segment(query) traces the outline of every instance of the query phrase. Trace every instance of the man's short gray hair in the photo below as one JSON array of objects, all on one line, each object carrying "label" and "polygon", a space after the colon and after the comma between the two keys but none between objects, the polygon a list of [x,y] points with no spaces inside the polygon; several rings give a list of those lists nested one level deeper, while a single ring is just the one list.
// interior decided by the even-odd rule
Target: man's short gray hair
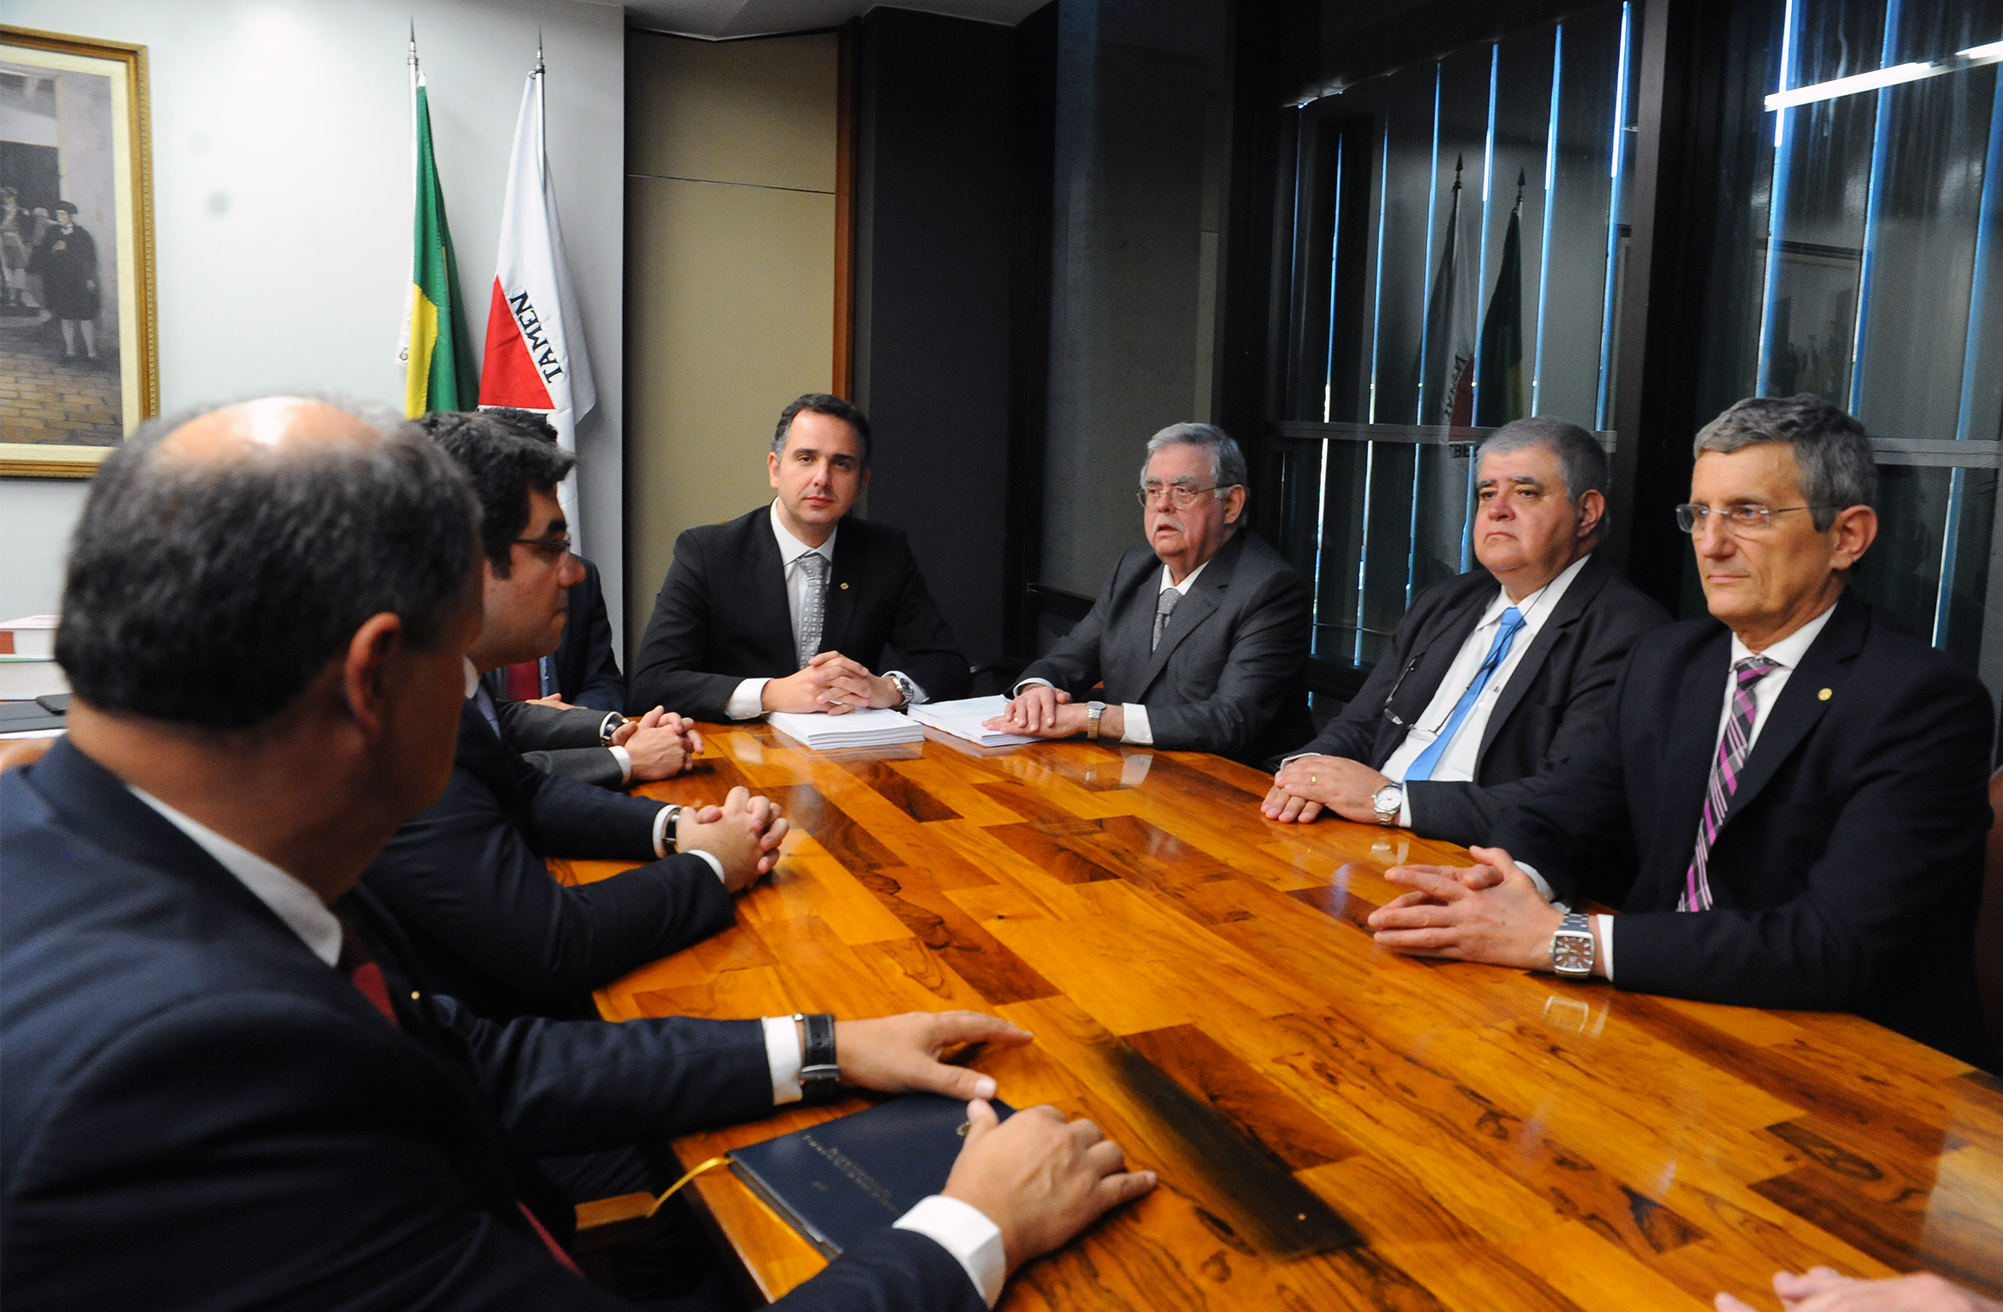
[{"label": "man's short gray hair", "polygon": [[1530,448],[1550,449],[1559,462],[1567,499],[1576,504],[1587,491],[1597,491],[1605,498],[1609,483],[1609,464],[1605,451],[1592,434],[1578,425],[1553,416],[1535,416],[1512,421],[1502,426],[1481,443],[1476,454],[1476,471],[1487,457]]},{"label": "man's short gray hair", "polygon": [[1200,446],[1210,452],[1212,482],[1219,497],[1223,497],[1231,486],[1247,486],[1248,470],[1242,450],[1232,437],[1219,428],[1205,423],[1185,422],[1170,425],[1156,432],[1146,444],[1140,479],[1145,484],[1149,464],[1155,454],[1166,448],[1176,446]]},{"label": "man's short gray hair", "polygon": [[1828,530],[1838,511],[1854,506],[1875,506],[1878,478],[1874,455],[1864,426],[1846,411],[1813,394],[1803,393],[1785,398],[1749,398],[1738,401],[1700,430],[1693,443],[1693,458],[1707,452],[1728,454],[1750,446],[1768,443],[1790,443],[1798,469],[1800,490],[1818,531]]}]

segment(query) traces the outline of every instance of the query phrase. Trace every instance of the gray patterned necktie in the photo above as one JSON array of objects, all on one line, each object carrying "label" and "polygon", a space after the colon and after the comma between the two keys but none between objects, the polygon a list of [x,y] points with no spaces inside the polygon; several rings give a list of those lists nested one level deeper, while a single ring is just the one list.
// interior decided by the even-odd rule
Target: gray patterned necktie
[{"label": "gray patterned necktie", "polygon": [[798,558],[797,563],[806,576],[806,589],[803,597],[796,644],[800,667],[804,668],[820,649],[824,630],[827,583],[829,561],[817,552],[809,552]]},{"label": "gray patterned necktie", "polygon": [[1165,628],[1172,613],[1181,599],[1183,594],[1174,587],[1162,588],[1158,594],[1157,605],[1153,626],[1151,650],[1158,648]]}]

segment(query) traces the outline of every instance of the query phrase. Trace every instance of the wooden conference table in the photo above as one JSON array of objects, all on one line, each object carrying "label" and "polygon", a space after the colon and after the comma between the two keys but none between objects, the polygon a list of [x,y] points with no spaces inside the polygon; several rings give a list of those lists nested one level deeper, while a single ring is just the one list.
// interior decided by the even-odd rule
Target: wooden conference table
[{"label": "wooden conference table", "polygon": [[[1869,1277],[1925,1268],[2003,1294],[2003,1083],[1859,1018],[1685,1003],[1511,970],[1409,959],[1375,947],[1362,920],[1397,891],[1380,877],[1391,864],[1462,858],[1460,849],[1337,819],[1298,829],[1267,824],[1255,811],[1268,777],[1217,757],[1073,741],[984,751],[945,734],[905,747],[818,755],[759,725],[707,726],[708,751],[694,773],[644,791],[680,803],[719,799],[736,783],[774,797],[798,827],[775,874],[741,899],[735,928],[600,991],[603,1015],[744,1017],[816,1010],[854,1018],[912,1010],[989,1009],[1036,1033],[1029,1047],[972,1056],[1014,1106],[1047,1102],[1097,1121],[1161,1186],[1011,1281],[1007,1308],[1699,1309],[1721,1288],[1771,1308],[1771,1273],[1822,1264]],[[822,1258],[725,1170],[691,1185],[766,1296],[776,1298],[822,1268]],[[867,1105],[855,1098],[677,1142],[686,1164]],[[552,862],[560,879],[602,879],[622,865]]]}]

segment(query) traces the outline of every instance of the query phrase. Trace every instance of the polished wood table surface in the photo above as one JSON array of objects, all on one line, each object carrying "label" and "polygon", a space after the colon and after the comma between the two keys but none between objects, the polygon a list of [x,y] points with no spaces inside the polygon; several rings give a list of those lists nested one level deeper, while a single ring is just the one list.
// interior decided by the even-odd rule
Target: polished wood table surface
[{"label": "polished wood table surface", "polygon": [[[1397,891],[1380,877],[1394,863],[1461,858],[1460,849],[1342,820],[1286,828],[1257,815],[1267,776],[1215,757],[1073,741],[985,751],[942,734],[910,747],[818,755],[758,724],[713,727],[696,772],[645,791],[679,803],[718,799],[736,783],[775,798],[798,827],[775,874],[741,898],[735,928],[600,991],[604,1015],[749,1017],[809,1010],[856,1018],[916,1009],[989,1009],[1036,1033],[1027,1048],[970,1055],[1016,1107],[1048,1102],[1098,1122],[1161,1186],[1012,1280],[1007,1308],[1695,1309],[1722,1288],[1772,1308],[1771,1273],[1822,1264],[1867,1277],[1925,1268],[2003,1294],[2003,1082],[1855,1017],[1690,1004],[1514,970],[1415,960],[1376,948],[1361,921]],[[769,1298],[819,1271],[823,1259],[725,1170],[691,1186]],[[686,1164],[866,1105],[856,1099],[677,1141]],[[560,879],[602,879],[620,865],[555,862]]]}]

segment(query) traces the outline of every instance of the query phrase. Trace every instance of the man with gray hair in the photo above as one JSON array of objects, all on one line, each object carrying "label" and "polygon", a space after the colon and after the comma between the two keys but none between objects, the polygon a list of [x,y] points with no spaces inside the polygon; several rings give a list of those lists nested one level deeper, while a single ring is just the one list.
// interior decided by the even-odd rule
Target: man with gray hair
[{"label": "man with gray hair", "polygon": [[1477,452],[1477,506],[1470,532],[1479,569],[1435,585],[1417,597],[1356,699],[1309,745],[1281,764],[1261,811],[1271,821],[1306,823],[1326,808],[1350,820],[1403,826],[1425,837],[1465,844],[1489,842],[1489,829],[1504,807],[1533,795],[1553,769],[1573,755],[1596,729],[1628,651],[1639,636],[1669,617],[1596,550],[1604,526],[1609,462],[1596,439],[1576,425],[1548,415],[1509,422],[1485,440]]},{"label": "man with gray hair", "polygon": [[[1236,441],[1210,424],[1182,423],[1164,428],[1148,440],[1138,493],[1149,545],[1124,553],[1090,613],[1045,656],[1026,669],[1006,713],[988,722],[992,728],[1046,738],[1087,737],[1180,750],[1201,750],[1252,762],[1298,744],[1312,734],[1302,675],[1308,652],[1311,605],[1308,587],[1295,571],[1244,524],[1247,466]],[[1103,701],[1090,694],[1103,679]]]},{"label": "man with gray hair", "polygon": [[[1814,395],[1741,400],[1698,433],[1690,499],[1676,514],[1691,538],[1711,618],[1671,625],[1636,646],[1597,730],[1536,795],[1503,814],[1473,867],[1399,866],[1386,878],[1412,890],[1371,914],[1379,943],[1404,951],[1610,980],[1622,989],[1730,1004],[1853,1012],[1980,1066],[1988,1058],[1971,943],[1991,814],[1985,791],[1994,721],[1986,689],[1961,663],[1902,631],[1890,615],[1845,592],[1848,576],[1877,535],[1875,463],[1861,424]],[[1567,906],[1588,897],[1622,906],[1621,916],[1570,914]]]}]

